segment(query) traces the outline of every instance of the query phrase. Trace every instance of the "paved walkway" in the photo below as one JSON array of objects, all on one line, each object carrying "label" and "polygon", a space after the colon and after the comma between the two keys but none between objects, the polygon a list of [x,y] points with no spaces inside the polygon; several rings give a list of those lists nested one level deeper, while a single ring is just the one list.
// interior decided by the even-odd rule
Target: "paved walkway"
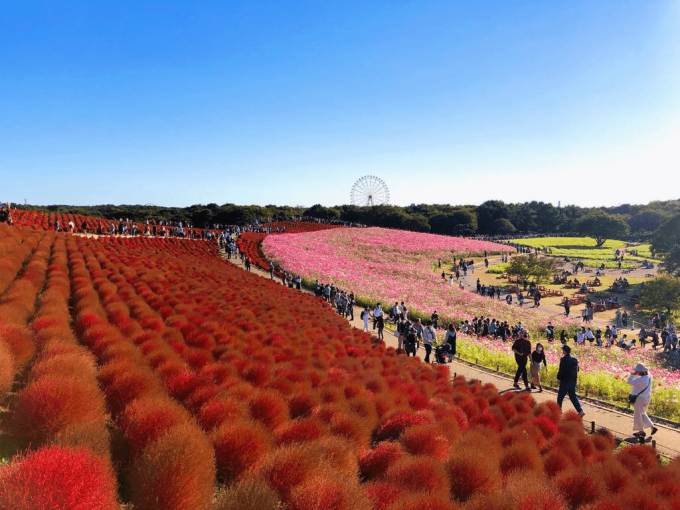
[{"label": "paved walkway", "polygon": [[[580,399],[585,414],[584,419],[584,425],[589,429],[594,421],[594,428],[606,427],[619,439],[630,443],[637,442],[632,436],[632,415],[612,409],[608,405],[589,399]],[[492,383],[501,391],[517,391],[512,388],[512,377],[481,368],[461,360],[456,360],[448,365],[452,374],[462,375],[469,379],[476,379],[486,383]],[[680,429],[673,428],[660,424],[656,424],[659,430],[654,439],[657,450],[664,456],[673,457],[680,455]],[[546,388],[542,393],[532,392],[532,396],[537,402],[556,401],[556,391]],[[354,320],[350,322],[353,327],[363,330],[363,323],[360,319],[361,308],[355,306],[354,315]],[[385,329],[385,345],[397,348],[397,340],[389,329]],[[265,278],[269,278],[269,273],[251,265],[251,272]],[[240,267],[244,267],[238,257],[227,261]],[[566,397],[563,406],[565,410],[570,409],[572,405]],[[417,355],[421,359],[425,357],[424,349],[419,349]],[[280,282],[280,278],[275,277],[275,281]]]}]

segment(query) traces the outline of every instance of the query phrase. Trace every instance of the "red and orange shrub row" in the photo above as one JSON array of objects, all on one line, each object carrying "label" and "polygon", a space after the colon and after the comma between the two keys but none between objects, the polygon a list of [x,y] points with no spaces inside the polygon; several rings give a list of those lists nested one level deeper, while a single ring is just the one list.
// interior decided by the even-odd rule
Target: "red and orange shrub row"
[{"label": "red and orange shrub row", "polygon": [[69,221],[74,222],[74,232],[81,232],[81,226],[84,221],[88,223],[90,231],[96,229],[97,225],[101,222],[103,226],[108,227],[112,220],[108,220],[104,218],[72,214],[25,210],[12,210],[13,222],[14,226],[38,226],[45,230],[52,231],[54,230],[55,221],[59,221],[60,229],[67,231]]},{"label": "red and orange shrub row", "polygon": [[45,231],[35,230],[20,231],[0,224],[0,399],[4,398],[12,386],[15,375],[29,363],[35,352],[35,347],[31,332],[27,327],[36,305],[36,297],[41,289],[45,278],[50,254],[51,239],[45,235]]},{"label": "red and orange shrub row", "polygon": [[[272,228],[274,234],[279,233],[298,233],[311,232],[344,227],[342,225],[338,225],[322,223],[297,221],[279,221],[275,222],[271,222],[260,225],[265,228]],[[274,232],[278,228],[280,232]]]},{"label": "red and orange shrub row", "polygon": [[[95,233],[100,223],[106,234],[111,223],[117,228],[119,220],[73,214],[36,211],[26,210],[13,210],[12,214],[14,226],[36,226],[48,231],[54,231],[55,221],[59,221],[61,231],[68,231],[68,225],[71,220],[74,224],[73,232],[78,233],[84,233],[82,226],[84,222],[87,223],[89,233]],[[127,222],[128,228],[134,223],[140,233],[144,232],[145,227],[145,223],[139,222]],[[185,229],[187,235],[191,232],[200,236],[204,229],[198,228]],[[208,229],[214,233],[219,233],[219,230]]]},{"label": "red and orange shrub row", "polygon": [[606,433],[586,435],[579,417],[571,412],[563,416],[554,403],[536,405],[529,394],[499,393],[495,387],[459,378],[451,382],[447,367],[433,367],[399,354],[351,327],[321,301],[244,272],[218,259],[214,244],[158,239],[92,239],[65,237],[73,306],[71,312],[78,338],[101,364],[98,375],[114,424],[113,459],[134,508],[204,509],[213,498],[215,477],[224,484],[213,504],[216,509],[274,508],[280,502],[292,509],[512,509],[541,510],[642,508],[677,509],[680,504],[680,462],[661,468],[651,447],[630,446],[615,454],[613,437]]},{"label": "red and orange shrub row", "polygon": [[[110,465],[106,406],[98,385],[94,359],[86,349],[78,345],[69,325],[70,280],[66,258],[64,238],[49,234],[40,238],[22,265],[21,275],[15,280],[0,300],[0,316],[3,322],[0,333],[3,342],[10,342],[13,348],[11,364],[12,378],[32,361],[32,366],[23,387],[9,400],[9,412],[4,415],[2,427],[18,447],[32,449],[46,447],[19,457],[0,471],[0,508],[63,509],[116,508],[116,481]],[[27,229],[24,240],[28,246],[33,236]],[[4,362],[0,360],[0,371],[6,373]]]},{"label": "red and orange shrub row", "polygon": [[239,251],[249,258],[252,264],[263,269],[269,270],[269,261],[266,260],[261,250],[261,243],[268,234],[258,233],[246,233],[241,234],[237,240],[237,244]]}]

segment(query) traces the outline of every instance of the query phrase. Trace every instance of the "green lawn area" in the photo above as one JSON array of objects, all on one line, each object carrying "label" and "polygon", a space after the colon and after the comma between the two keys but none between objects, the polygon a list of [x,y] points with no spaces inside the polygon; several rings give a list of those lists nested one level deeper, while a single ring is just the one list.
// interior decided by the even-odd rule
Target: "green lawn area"
[{"label": "green lawn area", "polygon": [[[543,237],[545,238],[522,239],[511,239],[509,242],[535,248],[548,248],[548,255],[559,257],[567,257],[571,259],[583,259],[586,266],[591,267],[599,267],[603,262],[608,270],[619,266],[614,261],[616,249],[626,249],[624,260],[628,259],[631,263],[624,263],[623,268],[630,268],[637,267],[631,262],[647,260],[657,262],[652,258],[649,244],[644,244],[627,247],[626,241],[616,240],[607,240],[602,247],[597,247],[594,239],[587,237]],[[637,250],[637,256],[631,255],[630,250]]]},{"label": "green lawn area", "polygon": [[[543,238],[521,239],[512,239],[508,242],[536,248],[553,247],[559,247],[567,249],[584,249],[596,247],[596,241],[588,237],[541,237]],[[607,240],[600,249],[608,249],[612,252],[619,248],[625,247],[627,242],[618,240]]]}]

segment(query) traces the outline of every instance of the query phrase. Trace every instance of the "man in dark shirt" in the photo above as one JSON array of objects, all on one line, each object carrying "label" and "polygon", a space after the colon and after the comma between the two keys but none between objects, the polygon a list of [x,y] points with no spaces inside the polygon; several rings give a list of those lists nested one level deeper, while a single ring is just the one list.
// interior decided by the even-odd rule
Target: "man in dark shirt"
[{"label": "man in dark shirt", "polygon": [[512,345],[512,349],[515,354],[516,363],[518,367],[514,379],[514,388],[520,389],[518,383],[520,376],[522,377],[526,390],[530,391],[527,374],[527,364],[528,358],[531,353],[531,344],[529,340],[526,331],[519,331],[519,336]]},{"label": "man in dark shirt", "polygon": [[568,394],[571,401],[577,412],[582,416],[585,414],[580,404],[580,402],[576,394],[576,386],[578,373],[579,369],[578,364],[578,360],[570,355],[571,349],[568,345],[563,345],[562,349],[564,354],[560,361],[557,377],[559,381],[559,386],[557,399],[557,403],[561,410],[565,395]]}]

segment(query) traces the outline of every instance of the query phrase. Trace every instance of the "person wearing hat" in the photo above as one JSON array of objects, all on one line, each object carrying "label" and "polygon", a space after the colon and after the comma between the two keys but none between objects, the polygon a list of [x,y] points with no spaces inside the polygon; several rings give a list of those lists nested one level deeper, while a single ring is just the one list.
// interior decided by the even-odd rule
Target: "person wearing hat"
[{"label": "person wearing hat", "polygon": [[585,414],[580,404],[580,402],[576,394],[576,386],[578,373],[579,369],[578,364],[578,360],[570,355],[571,351],[570,345],[562,345],[563,355],[560,361],[559,369],[557,374],[557,378],[559,382],[559,386],[557,398],[557,403],[561,410],[564,397],[568,394],[571,401],[578,414],[582,416]]},{"label": "person wearing hat", "polygon": [[634,420],[633,427],[634,431],[633,435],[643,442],[646,435],[645,428],[651,428],[651,435],[654,435],[658,430],[653,423],[647,414],[647,410],[651,400],[651,394],[653,379],[646,368],[642,363],[638,363],[629,377],[627,381],[632,387],[630,396],[634,396]]}]

